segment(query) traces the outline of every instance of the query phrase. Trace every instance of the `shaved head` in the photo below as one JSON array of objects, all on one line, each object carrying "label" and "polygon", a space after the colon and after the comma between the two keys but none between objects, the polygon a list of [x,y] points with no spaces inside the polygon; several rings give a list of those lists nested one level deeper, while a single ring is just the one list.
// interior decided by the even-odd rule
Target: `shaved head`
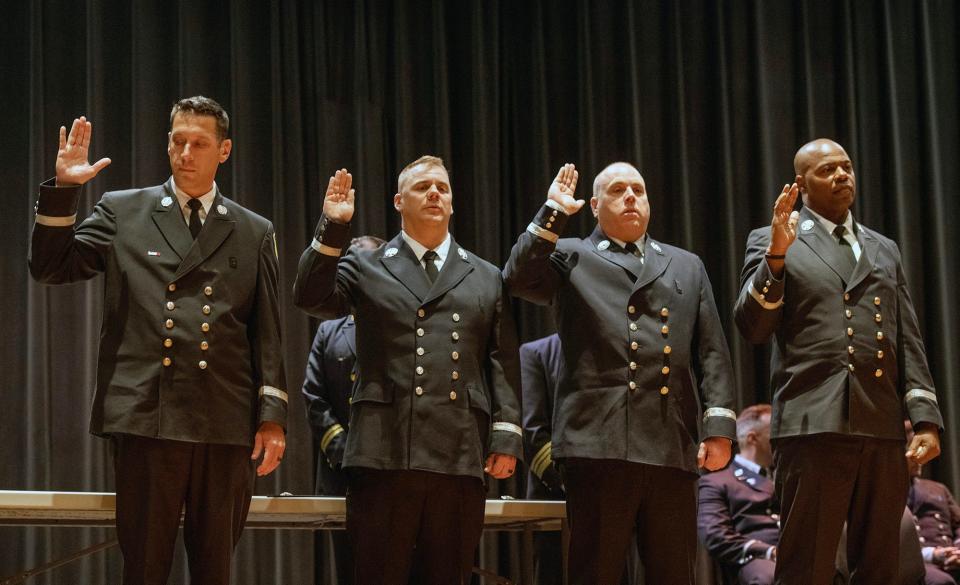
[{"label": "shaved head", "polygon": [[603,191],[613,175],[619,171],[636,172],[639,176],[639,171],[632,164],[625,162],[615,162],[606,166],[595,178],[593,185],[593,196],[596,197]]},{"label": "shaved head", "polygon": [[846,155],[846,153],[842,146],[832,140],[824,138],[818,138],[803,145],[796,153],[794,159],[794,169],[796,175],[804,175],[811,165],[822,157],[839,151]]}]

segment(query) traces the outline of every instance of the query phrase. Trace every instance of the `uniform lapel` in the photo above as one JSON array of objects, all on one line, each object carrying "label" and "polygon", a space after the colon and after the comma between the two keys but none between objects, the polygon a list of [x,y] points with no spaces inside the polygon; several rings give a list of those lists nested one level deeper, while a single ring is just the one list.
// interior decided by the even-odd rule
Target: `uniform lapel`
[{"label": "uniform lapel", "polygon": [[390,274],[422,302],[429,292],[431,285],[425,271],[411,248],[407,245],[399,233],[394,239],[385,246],[381,262]]},{"label": "uniform lapel", "polygon": [[459,247],[451,236],[451,244],[442,268],[436,280],[430,290],[424,304],[429,303],[440,297],[460,283],[474,268],[469,259],[469,255]]},{"label": "uniform lapel", "polygon": [[774,491],[774,487],[773,483],[769,478],[754,472],[734,461],[734,475],[745,485],[756,491],[772,495]]},{"label": "uniform lapel", "polygon": [[645,260],[642,271],[634,286],[634,292],[646,286],[658,278],[665,272],[671,261],[671,257],[665,255],[661,246],[655,241],[648,237],[645,248]]},{"label": "uniform lapel", "polygon": [[224,199],[218,190],[217,194],[208,213],[202,229],[178,268],[173,280],[176,280],[188,273],[214,253],[235,228],[236,222],[231,218],[231,214],[224,203]]},{"label": "uniform lapel", "polygon": [[861,226],[857,224],[857,229],[861,246],[861,254],[851,276],[850,281],[847,285],[846,291],[850,291],[860,284],[872,271],[876,263],[876,259],[879,247],[879,243],[876,238]]},{"label": "uniform lapel", "polygon": [[353,316],[351,314],[345,321],[338,334],[342,335],[352,355],[356,358],[355,335],[355,325]]},{"label": "uniform lapel", "polygon": [[800,232],[799,239],[813,251],[843,282],[847,281],[838,269],[845,261],[840,257],[841,249],[839,243],[818,220],[814,218],[805,206],[801,209],[799,225]]},{"label": "uniform lapel", "polygon": [[156,200],[156,205],[152,215],[152,219],[167,242],[181,260],[187,255],[193,243],[192,238],[181,211],[173,187],[172,177],[162,186],[161,191]]},{"label": "uniform lapel", "polygon": [[625,270],[630,276],[631,281],[636,282],[643,271],[644,265],[640,258],[632,254],[626,253],[618,244],[611,240],[606,236],[598,225],[589,238],[593,252],[605,260]]}]

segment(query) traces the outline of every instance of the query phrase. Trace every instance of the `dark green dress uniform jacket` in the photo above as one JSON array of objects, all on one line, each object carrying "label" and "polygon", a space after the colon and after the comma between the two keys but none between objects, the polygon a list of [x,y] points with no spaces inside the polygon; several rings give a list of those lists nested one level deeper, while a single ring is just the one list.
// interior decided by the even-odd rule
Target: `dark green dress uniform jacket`
[{"label": "dark green dress uniform jacket", "polygon": [[740,292],[735,308],[735,319],[743,335],[753,343],[764,343],[774,337],[772,366],[773,408],[771,436],[775,438],[824,433],[841,433],[904,441],[903,419],[907,413],[915,425],[923,421],[943,426],[915,312],[904,279],[899,249],[893,241],[860,224],[856,229],[862,253],[847,283],[836,267],[842,265],[839,242],[805,207],[801,210],[797,239],[788,249],[783,279],[774,279],[763,256],[769,242],[769,226],[753,230],[748,237]]},{"label": "dark green dress uniform jacket", "polygon": [[734,385],[731,362],[707,275],[699,258],[689,252],[646,238],[644,262],[608,239],[599,227],[586,239],[558,239],[568,217],[546,204],[514,246],[504,273],[511,294],[552,308],[562,344],[564,367],[553,410],[552,458],[614,459],[677,468],[696,473],[698,448],[702,437],[735,437],[736,415],[732,409]]},{"label": "dark green dress uniform jacket", "polygon": [[313,242],[301,258],[294,290],[295,305],[323,319],[354,313],[356,326],[357,378],[353,387],[348,436],[343,466],[393,470],[420,470],[482,478],[486,454],[494,452],[522,457],[522,433],[520,427],[518,349],[514,324],[499,269],[452,243],[437,280],[431,284],[415,255],[399,234],[392,241],[374,251],[349,249],[342,258],[338,257],[349,241],[349,227],[322,217]]},{"label": "dark green dress uniform jacket", "polygon": [[29,265],[34,279],[47,284],[63,284],[87,280],[102,272],[105,276],[103,310],[96,389],[91,416],[91,432],[100,435],[122,433],[172,440],[252,446],[257,425],[268,420],[285,426],[287,408],[278,311],[278,263],[272,223],[217,193],[198,238],[193,240],[179,207],[171,180],[160,186],[105,193],[88,218],[75,226],[80,187],[56,188],[51,180],[40,187]]}]

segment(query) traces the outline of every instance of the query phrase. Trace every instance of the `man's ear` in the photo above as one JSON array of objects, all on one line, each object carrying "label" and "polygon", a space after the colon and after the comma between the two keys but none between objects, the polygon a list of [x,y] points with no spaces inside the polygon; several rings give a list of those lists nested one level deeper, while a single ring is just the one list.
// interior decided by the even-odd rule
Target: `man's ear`
[{"label": "man's ear", "polygon": [[795,182],[798,186],[799,192],[803,193],[805,190],[805,183],[803,175],[796,175],[795,178]]},{"label": "man's ear", "polygon": [[395,210],[399,212],[400,211],[402,206],[401,203],[401,197],[400,193],[395,193],[393,201]]},{"label": "man's ear", "polygon": [[599,202],[598,198],[594,196],[590,200],[590,204],[594,218],[598,218],[598,208]]},{"label": "man's ear", "polygon": [[232,139],[224,139],[219,146],[220,151],[219,155],[219,159],[221,164],[225,162],[229,157],[231,153],[232,149]]}]

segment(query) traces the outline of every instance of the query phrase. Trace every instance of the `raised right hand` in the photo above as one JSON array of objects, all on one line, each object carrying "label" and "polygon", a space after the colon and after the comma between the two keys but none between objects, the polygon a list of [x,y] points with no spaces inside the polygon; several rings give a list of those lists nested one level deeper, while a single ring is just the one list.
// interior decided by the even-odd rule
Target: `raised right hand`
[{"label": "raised right hand", "polygon": [[355,191],[352,187],[352,176],[345,168],[336,171],[335,175],[330,177],[323,204],[323,212],[325,216],[338,223],[346,224],[350,222],[354,213],[354,201]]},{"label": "raised right hand", "polygon": [[797,184],[793,183],[792,185],[785,185],[774,206],[773,216],[771,222],[771,234],[770,243],[767,253],[775,255],[785,255],[787,250],[797,237],[797,224],[799,220],[799,212],[794,210],[795,204],[799,190]]},{"label": "raised right hand", "polygon": [[578,179],[578,173],[575,168],[575,165],[569,163],[562,166],[548,191],[548,199],[553,201],[561,206],[567,215],[574,215],[584,204],[586,200],[578,200],[574,198],[574,193]]},{"label": "raised right hand", "polygon": [[97,175],[100,171],[111,163],[111,158],[102,158],[93,165],[90,165],[88,160],[89,148],[92,136],[92,123],[82,116],[78,119],[74,119],[68,138],[64,125],[59,128],[59,148],[56,161],[56,182],[57,186],[76,185],[82,185]]}]

